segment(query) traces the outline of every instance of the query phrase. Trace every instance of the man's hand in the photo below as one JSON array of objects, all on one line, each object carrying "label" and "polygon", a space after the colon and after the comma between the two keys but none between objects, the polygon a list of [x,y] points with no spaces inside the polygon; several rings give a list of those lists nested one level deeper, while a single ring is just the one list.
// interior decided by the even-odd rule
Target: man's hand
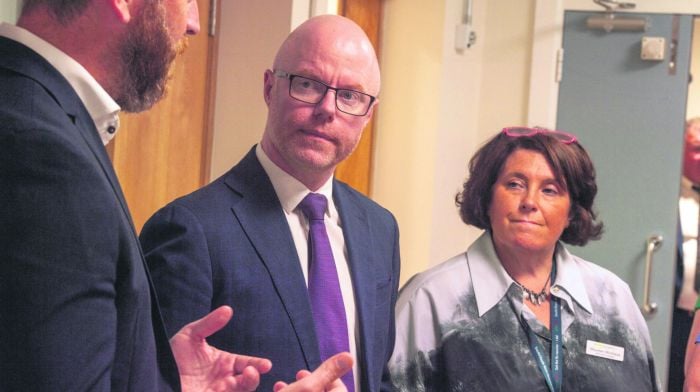
[{"label": "man's hand", "polygon": [[288,385],[283,382],[277,382],[274,386],[274,392],[347,392],[347,389],[340,379],[341,376],[352,369],[353,359],[349,353],[339,353],[323,362],[313,373],[305,370],[297,372],[297,381]]},{"label": "man's hand", "polygon": [[169,341],[176,360],[179,372],[183,391],[210,392],[226,391],[241,392],[254,391],[258,386],[261,374],[269,372],[272,366],[269,360],[261,358],[238,355],[219,350],[207,344],[206,338],[219,330],[228,323],[233,314],[233,310],[227,306],[222,306],[200,319],[186,325],[175,335]]}]

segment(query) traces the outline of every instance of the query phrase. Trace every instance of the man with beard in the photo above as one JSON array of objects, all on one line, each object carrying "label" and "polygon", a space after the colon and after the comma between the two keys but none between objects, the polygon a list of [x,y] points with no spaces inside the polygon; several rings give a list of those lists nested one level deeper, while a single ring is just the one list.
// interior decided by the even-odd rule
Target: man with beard
[{"label": "man with beard", "polygon": [[[117,179],[104,148],[118,128],[118,111],[147,111],[163,94],[169,68],[183,36],[199,32],[197,3],[193,0],[25,0],[17,26],[0,24],[0,389],[4,391],[60,390],[69,391],[246,390],[255,390],[261,374],[270,370],[270,360],[226,353],[208,345],[205,338],[224,326],[232,316],[231,307],[223,306],[185,326],[168,341],[133,225]],[[298,383],[288,386],[288,390],[319,390],[350,367],[351,357],[344,353]]]},{"label": "man with beard", "polygon": [[209,339],[214,345],[243,354],[270,358],[276,366],[260,380],[263,391],[277,379],[290,380],[299,367],[313,368],[330,355],[348,350],[357,357],[357,366],[343,378],[349,390],[378,391],[394,344],[394,310],[399,276],[399,244],[397,223],[390,212],[333,177],[334,170],[355,148],[373,112],[380,87],[379,65],[372,45],[358,24],[336,14],[313,17],[296,28],[280,46],[271,68],[264,72],[263,96],[269,110],[262,140],[235,167],[211,184],[166,206],[152,217],[142,230],[141,240],[159,297],[167,330],[172,335],[190,320],[204,315],[222,304],[232,304],[239,318]]}]

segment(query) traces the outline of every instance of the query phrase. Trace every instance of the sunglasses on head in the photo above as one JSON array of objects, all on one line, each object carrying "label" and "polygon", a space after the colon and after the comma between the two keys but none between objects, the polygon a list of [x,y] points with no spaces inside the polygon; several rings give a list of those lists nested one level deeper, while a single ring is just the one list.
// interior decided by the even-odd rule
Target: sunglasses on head
[{"label": "sunglasses on head", "polygon": [[577,140],[576,136],[572,134],[560,131],[536,127],[532,128],[526,127],[507,127],[502,129],[502,133],[503,133],[510,137],[529,137],[533,136],[537,134],[544,134],[549,135],[555,138],[565,144],[570,144],[576,142]]}]

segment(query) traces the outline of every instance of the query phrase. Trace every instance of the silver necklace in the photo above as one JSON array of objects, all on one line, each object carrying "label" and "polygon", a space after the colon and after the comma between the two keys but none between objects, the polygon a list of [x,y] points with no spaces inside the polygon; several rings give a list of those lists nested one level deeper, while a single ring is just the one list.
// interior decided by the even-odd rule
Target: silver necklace
[{"label": "silver necklace", "polygon": [[536,306],[538,306],[546,301],[547,296],[546,289],[551,277],[549,273],[548,278],[543,287],[539,293],[536,292],[527,288],[514,279],[513,280],[524,292],[524,297],[530,301],[530,302]]}]

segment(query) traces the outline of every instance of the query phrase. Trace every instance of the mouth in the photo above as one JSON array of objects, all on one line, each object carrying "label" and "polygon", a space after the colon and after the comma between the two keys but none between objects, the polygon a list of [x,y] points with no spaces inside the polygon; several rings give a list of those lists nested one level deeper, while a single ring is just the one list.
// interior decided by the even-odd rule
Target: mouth
[{"label": "mouth", "polygon": [[516,224],[530,226],[541,226],[540,224],[534,221],[523,219],[513,219],[512,218],[511,223]]},{"label": "mouth", "polygon": [[313,138],[321,139],[329,142],[333,142],[335,140],[325,133],[314,130],[302,129],[301,131],[305,136]]}]

